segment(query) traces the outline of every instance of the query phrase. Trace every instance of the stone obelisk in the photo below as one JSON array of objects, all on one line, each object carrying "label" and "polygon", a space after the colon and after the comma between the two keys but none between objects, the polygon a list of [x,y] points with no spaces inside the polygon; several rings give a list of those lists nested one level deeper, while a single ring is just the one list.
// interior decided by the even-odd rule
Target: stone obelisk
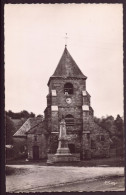
[{"label": "stone obelisk", "polygon": [[48,157],[47,163],[49,164],[53,164],[57,162],[66,162],[79,161],[78,157],[70,153],[70,151],[68,145],[68,140],[66,130],[66,123],[64,119],[62,118],[61,122],[60,123],[60,129],[58,142],[58,146],[56,154],[55,154],[49,159]]},{"label": "stone obelisk", "polygon": [[60,123],[60,130],[59,137],[58,142],[59,140],[58,147],[57,151],[55,155],[71,155],[70,151],[68,147],[68,141],[66,133],[66,123],[64,119],[62,119]]}]

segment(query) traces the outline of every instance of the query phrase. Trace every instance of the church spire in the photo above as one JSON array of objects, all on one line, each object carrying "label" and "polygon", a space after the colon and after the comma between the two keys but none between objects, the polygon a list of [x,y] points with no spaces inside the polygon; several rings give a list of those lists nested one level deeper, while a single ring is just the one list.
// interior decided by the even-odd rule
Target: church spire
[{"label": "church spire", "polygon": [[58,64],[54,73],[50,78],[48,83],[49,85],[50,79],[55,78],[72,78],[83,79],[87,79],[87,77],[83,74],[74,60],[70,54],[66,46],[68,45],[65,45],[65,48],[61,58]]},{"label": "church spire", "polygon": [[70,54],[66,46],[64,50],[64,51],[60,60],[54,73],[52,76],[57,77],[55,76],[66,77],[64,78],[71,77],[82,78],[86,79],[86,76],[84,75],[83,74],[74,60]]}]

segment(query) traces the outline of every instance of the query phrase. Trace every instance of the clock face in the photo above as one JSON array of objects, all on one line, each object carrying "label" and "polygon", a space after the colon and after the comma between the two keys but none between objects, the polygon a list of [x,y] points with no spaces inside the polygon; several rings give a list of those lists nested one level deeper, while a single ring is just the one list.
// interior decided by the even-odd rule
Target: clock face
[{"label": "clock face", "polygon": [[71,98],[67,98],[66,101],[69,105],[72,101]]}]

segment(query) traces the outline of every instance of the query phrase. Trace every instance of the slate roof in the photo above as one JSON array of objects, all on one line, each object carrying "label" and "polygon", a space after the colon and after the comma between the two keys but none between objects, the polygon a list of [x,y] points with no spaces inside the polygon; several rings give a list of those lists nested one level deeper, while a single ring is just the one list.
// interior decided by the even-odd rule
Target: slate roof
[{"label": "slate roof", "polygon": [[42,121],[37,124],[26,133],[31,134],[43,134],[41,133],[47,134],[47,130],[46,132],[44,125],[44,121]]},{"label": "slate roof", "polygon": [[43,131],[43,122],[42,117],[38,117],[34,118],[30,118],[28,119],[27,120],[19,129],[13,136],[16,137],[26,137],[26,134],[29,133],[35,133],[35,132],[39,134]]},{"label": "slate roof", "polygon": [[59,77],[57,78],[66,78],[70,77],[75,78],[79,78],[86,79],[87,77],[83,74],[74,60],[70,54],[66,47],[65,47],[64,51],[60,60],[53,75],[52,74],[51,78]]}]

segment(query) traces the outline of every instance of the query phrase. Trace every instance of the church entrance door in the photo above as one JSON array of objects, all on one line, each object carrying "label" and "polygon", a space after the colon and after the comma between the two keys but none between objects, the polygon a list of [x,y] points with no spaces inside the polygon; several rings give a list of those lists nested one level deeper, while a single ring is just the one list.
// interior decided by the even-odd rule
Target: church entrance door
[{"label": "church entrance door", "polygon": [[33,158],[34,160],[38,160],[39,158],[39,147],[37,146],[33,146]]}]

